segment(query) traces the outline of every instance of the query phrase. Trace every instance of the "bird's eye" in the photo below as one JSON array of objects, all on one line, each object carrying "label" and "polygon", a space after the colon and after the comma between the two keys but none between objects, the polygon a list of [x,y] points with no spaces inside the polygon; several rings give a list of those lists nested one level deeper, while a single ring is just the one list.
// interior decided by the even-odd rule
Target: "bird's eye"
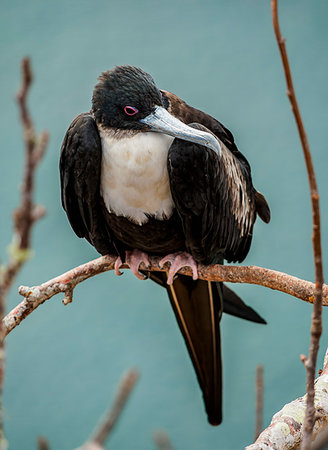
[{"label": "bird's eye", "polygon": [[130,106],[126,106],[124,108],[124,112],[128,115],[130,116],[134,115],[138,113],[138,109],[134,107]]}]

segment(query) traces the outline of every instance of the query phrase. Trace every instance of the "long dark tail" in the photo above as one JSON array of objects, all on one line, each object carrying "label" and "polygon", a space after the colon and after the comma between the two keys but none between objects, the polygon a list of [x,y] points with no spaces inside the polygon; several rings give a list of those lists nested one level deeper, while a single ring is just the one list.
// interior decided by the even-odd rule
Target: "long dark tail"
[{"label": "long dark tail", "polygon": [[222,374],[221,353],[220,320],[222,312],[222,296],[214,283],[201,280],[194,281],[190,277],[178,276],[172,285],[167,288],[172,307],[181,331],[185,340],[191,359],[193,363],[202,392],[209,423],[213,425],[219,425],[222,420]]},{"label": "long dark tail", "polygon": [[169,286],[166,283],[166,273],[149,273],[151,279],[167,289],[171,304],[191,358],[202,391],[209,424],[218,425],[222,422],[222,375],[221,352],[220,321],[223,307],[222,292],[220,284],[199,280],[194,281],[191,277],[180,275],[175,278],[173,285]]},{"label": "long dark tail", "polygon": [[218,425],[222,422],[222,374],[221,351],[220,322],[222,311],[244,319],[259,323],[266,323],[264,319],[242,301],[235,293],[222,283],[199,280],[194,281],[191,277],[180,275],[176,277],[172,286],[166,285],[167,275],[162,272],[151,272],[147,275],[154,281],[167,289],[171,304],[181,331],[185,340],[202,391],[209,424]]}]

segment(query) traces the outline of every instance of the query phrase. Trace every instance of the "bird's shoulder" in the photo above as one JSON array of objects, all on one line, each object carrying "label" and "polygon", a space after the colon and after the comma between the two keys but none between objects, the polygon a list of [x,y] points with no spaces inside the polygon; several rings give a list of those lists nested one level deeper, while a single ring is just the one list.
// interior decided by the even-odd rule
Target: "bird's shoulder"
[{"label": "bird's shoulder", "polygon": [[227,157],[230,159],[232,164],[237,165],[240,169],[244,179],[247,180],[247,187],[250,196],[254,198],[256,211],[263,221],[267,223],[270,221],[270,209],[264,196],[253,187],[250,164],[244,155],[238,149],[231,131],[215,118],[204,112],[191,106],[176,95],[166,90],[161,90],[163,98],[164,105],[172,115],[176,117],[183,122],[187,124],[199,124],[205,127],[218,137],[220,141],[224,144],[224,148],[228,151]]},{"label": "bird's shoulder", "polygon": [[232,133],[219,121],[210,115],[198,109],[193,107],[176,95],[168,91],[161,90],[164,100],[164,104],[167,108],[169,113],[176,117],[183,122],[187,124],[194,123],[198,123],[204,126],[219,138],[229,150],[233,152],[238,151]]}]

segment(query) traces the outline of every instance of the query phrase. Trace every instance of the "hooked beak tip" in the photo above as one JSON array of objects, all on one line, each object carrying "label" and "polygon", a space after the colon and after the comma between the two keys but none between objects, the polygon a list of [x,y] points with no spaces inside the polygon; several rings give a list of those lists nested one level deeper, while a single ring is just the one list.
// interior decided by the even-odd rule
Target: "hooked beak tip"
[{"label": "hooked beak tip", "polygon": [[157,106],[153,112],[139,122],[146,124],[150,130],[164,133],[183,140],[197,143],[211,149],[220,157],[221,155],[221,147],[217,138],[211,133],[187,125],[172,115],[163,107]]}]

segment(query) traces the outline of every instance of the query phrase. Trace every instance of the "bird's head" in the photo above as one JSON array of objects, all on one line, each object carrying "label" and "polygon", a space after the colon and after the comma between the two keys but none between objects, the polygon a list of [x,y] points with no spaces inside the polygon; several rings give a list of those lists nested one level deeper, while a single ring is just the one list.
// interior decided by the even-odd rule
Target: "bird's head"
[{"label": "bird's head", "polygon": [[141,69],[133,66],[123,65],[102,73],[98,79],[98,83],[95,87],[92,100],[92,109],[96,122],[104,128],[109,128],[121,130],[150,131],[159,132],[185,140],[199,143],[212,149],[220,156],[221,151],[219,142],[212,134],[190,127],[182,122],[167,111],[169,104],[166,98],[157,87],[152,77]]}]

